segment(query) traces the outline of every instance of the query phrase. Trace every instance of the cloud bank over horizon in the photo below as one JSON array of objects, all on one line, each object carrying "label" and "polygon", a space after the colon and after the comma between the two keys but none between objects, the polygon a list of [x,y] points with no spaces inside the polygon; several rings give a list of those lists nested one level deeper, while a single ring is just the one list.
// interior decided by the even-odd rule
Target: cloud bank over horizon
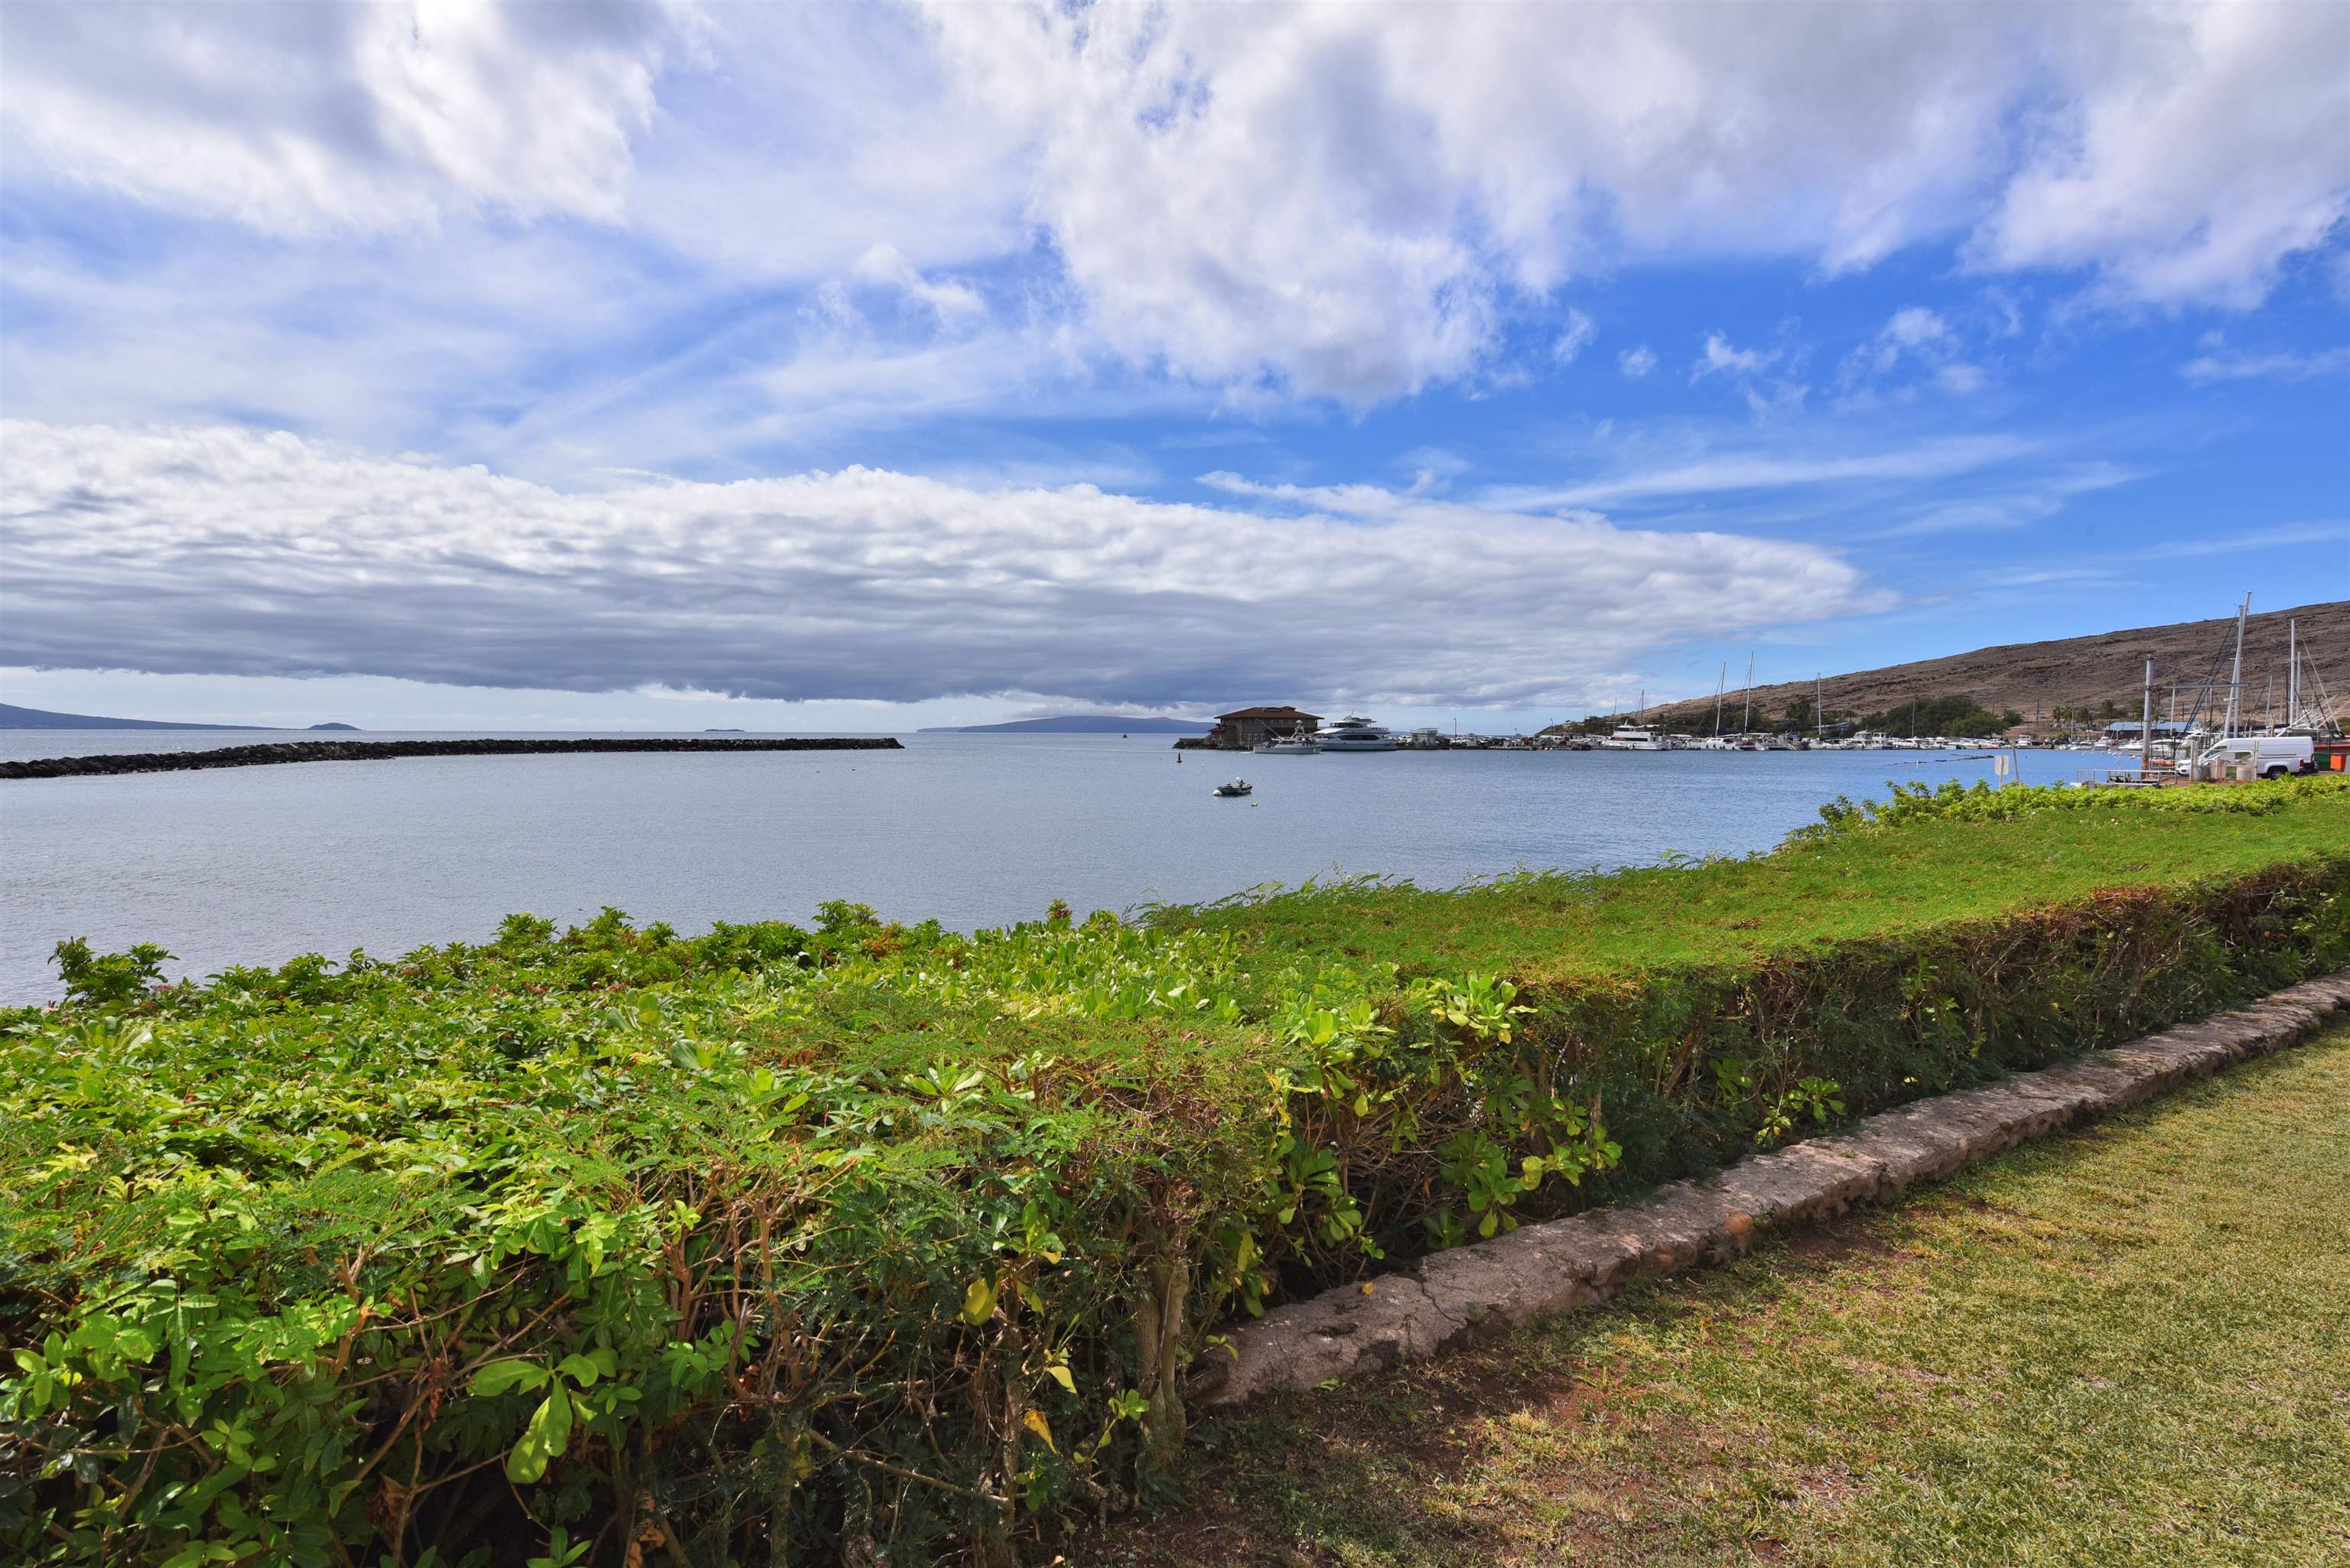
[{"label": "cloud bank over horizon", "polygon": [[120,431],[9,422],[0,432],[12,458],[6,507],[13,610],[0,637],[0,664],[243,676],[374,676],[458,685],[604,691],[661,686],[790,701],[1045,693],[1104,706],[1166,707],[1253,691],[1269,666],[1303,689],[1347,701],[1476,706],[1563,702],[1612,674],[1617,658],[1715,628],[1760,627],[1877,610],[1887,598],[1833,553],[1811,545],[1712,533],[1665,534],[1363,489],[1278,514],[1152,503],[1083,486],[982,491],[869,468],[727,483],[645,483],[574,495],[474,469],[377,457],[233,429]]}]

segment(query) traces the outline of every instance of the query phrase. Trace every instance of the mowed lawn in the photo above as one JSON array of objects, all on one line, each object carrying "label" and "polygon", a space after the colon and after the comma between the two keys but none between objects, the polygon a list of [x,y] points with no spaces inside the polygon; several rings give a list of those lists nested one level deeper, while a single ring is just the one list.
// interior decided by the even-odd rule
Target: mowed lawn
[{"label": "mowed lawn", "polygon": [[1178,1511],[1070,1545],[1076,1564],[1471,1564],[1643,1563],[2325,1565],[2350,1563],[2350,1029],[2092,1127],[2014,1152],[1906,1201],[1762,1250],[1744,1262],[1661,1283],[1446,1360],[1212,1423],[1190,1501]]}]

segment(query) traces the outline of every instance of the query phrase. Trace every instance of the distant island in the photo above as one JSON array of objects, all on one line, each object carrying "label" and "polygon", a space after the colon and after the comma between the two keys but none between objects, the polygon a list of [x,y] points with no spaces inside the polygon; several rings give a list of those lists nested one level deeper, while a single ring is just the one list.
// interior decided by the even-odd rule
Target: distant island
[{"label": "distant island", "polygon": [[1203,734],[1212,727],[1209,722],[1154,717],[1086,714],[1049,717],[978,725],[926,727],[920,733],[1091,733]]},{"label": "distant island", "polygon": [[[282,726],[241,725],[133,719],[60,712],[0,702],[0,730],[124,730],[230,732],[277,732]],[[312,731],[356,732],[360,727],[335,721],[307,726]]]}]

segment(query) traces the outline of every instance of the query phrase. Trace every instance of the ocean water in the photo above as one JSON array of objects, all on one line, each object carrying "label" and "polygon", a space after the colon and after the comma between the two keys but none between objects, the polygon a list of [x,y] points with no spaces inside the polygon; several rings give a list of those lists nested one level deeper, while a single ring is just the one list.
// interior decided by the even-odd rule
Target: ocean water
[{"label": "ocean water", "polygon": [[[155,940],[177,955],[172,976],[359,948],[387,957],[425,943],[487,939],[504,915],[520,909],[572,923],[608,905],[692,932],[718,920],[810,919],[819,901],[847,898],[908,922],[931,917],[964,930],[1042,916],[1055,897],[1078,911],[1211,899],[1263,884],[1370,871],[1441,887],[1523,867],[1586,868],[1767,849],[1836,795],[1882,795],[1888,781],[1989,778],[1991,763],[1941,753],[1409,753],[1276,757],[1174,752],[1167,736],[904,735],[904,752],[473,757],[298,764],[109,777],[0,782],[0,1001],[47,1001],[58,992],[48,952],[59,938],[83,936],[103,951]],[[218,747],[293,737],[244,732],[0,732],[0,758]],[[2073,777],[2081,758],[2024,756],[2028,783]],[[1240,772],[1257,786],[1252,798],[1217,799],[1211,788]]]}]

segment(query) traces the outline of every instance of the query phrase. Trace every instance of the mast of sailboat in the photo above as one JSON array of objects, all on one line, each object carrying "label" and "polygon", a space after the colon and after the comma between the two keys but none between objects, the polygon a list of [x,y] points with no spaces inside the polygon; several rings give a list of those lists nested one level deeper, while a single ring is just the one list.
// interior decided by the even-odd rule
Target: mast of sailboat
[{"label": "mast of sailboat", "polygon": [[1824,741],[1824,672],[1815,672],[1815,700],[1814,703],[1815,740]]},{"label": "mast of sailboat", "polygon": [[1726,687],[1726,661],[1724,661],[1718,677],[1716,725],[1714,734],[1717,739],[1721,736],[1723,712],[1723,699]]},{"label": "mast of sailboat", "polygon": [[2153,770],[2154,691],[2153,659],[2148,658],[2146,662],[2140,736],[2141,776],[2149,776]]},{"label": "mast of sailboat", "polygon": [[1744,709],[1742,720],[1742,735],[1752,733],[1752,690],[1754,664],[1754,656],[1750,650],[1750,661],[1744,693]]},{"label": "mast of sailboat", "polygon": [[2299,660],[2297,642],[2297,618],[2289,620],[2289,645],[2286,718],[2288,730],[2298,727],[2301,720],[2299,698]]},{"label": "mast of sailboat", "polygon": [[2243,640],[2251,595],[2248,591],[2240,608],[2234,649],[2228,709],[2223,729],[2223,738],[2233,738],[2241,717],[2241,670]]}]

